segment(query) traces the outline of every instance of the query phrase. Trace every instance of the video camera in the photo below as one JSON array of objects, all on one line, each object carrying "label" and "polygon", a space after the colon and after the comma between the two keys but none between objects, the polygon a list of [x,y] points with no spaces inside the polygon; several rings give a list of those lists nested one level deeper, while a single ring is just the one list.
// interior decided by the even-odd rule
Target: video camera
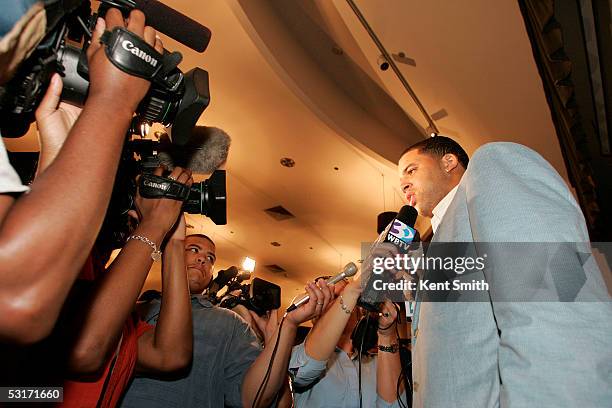
[{"label": "video camera", "polygon": [[[137,189],[136,179],[140,175],[141,196],[149,198],[166,197],[184,201],[183,211],[190,213],[207,215],[217,224],[226,224],[226,192],[224,171],[215,171],[207,181],[193,184],[190,189],[167,178],[158,179],[151,173],[160,163],[157,153],[159,143],[149,139],[131,140],[133,134],[144,137],[153,122],[172,128],[171,145],[188,147],[195,129],[196,122],[210,102],[208,73],[199,67],[184,73],[177,67],[183,56],[178,52],[158,52],[139,37],[120,27],[104,33],[101,39],[107,57],[120,70],[151,81],[150,90],[138,106],[122,152],[113,193],[98,241],[101,248],[112,249],[122,247],[130,232],[129,210],[133,208]],[[34,118],[34,114],[54,72],[60,73],[64,84],[61,99],[76,106],[82,106],[87,98],[89,86],[86,52],[98,17],[103,17],[110,7],[118,8],[126,18],[135,7],[142,10],[149,25],[197,51],[203,52],[209,43],[211,34],[209,29],[155,0],[100,0],[98,10],[93,13],[90,1],[74,0],[43,0],[47,23],[44,37],[29,57],[21,63],[13,78],[0,89],[0,130],[3,137],[19,137],[26,133]]]},{"label": "video camera", "polygon": [[[225,270],[220,271],[217,276],[211,283],[209,290],[209,298],[212,303],[224,308],[231,309],[238,305],[242,305],[261,316],[268,311],[280,308],[281,298],[280,300],[281,290],[280,286],[265,280],[258,278],[253,278],[250,284],[242,283],[252,277],[249,272],[239,270],[237,267],[233,266]],[[224,288],[228,288],[220,298],[218,294]]]},{"label": "video camera", "polygon": [[[185,16],[154,0],[102,0],[96,13],[92,12],[90,1],[72,0],[44,0],[47,20],[46,34],[35,50],[20,66],[12,80],[0,89],[0,129],[3,137],[18,137],[24,135],[34,119],[34,113],[55,71],[63,77],[64,87],[61,99],[77,106],[82,106],[86,100],[89,86],[86,52],[98,16],[103,17],[110,7],[116,7],[126,16],[135,8],[143,9],[148,24],[178,40],[193,47],[193,37],[197,37],[197,51],[204,51],[210,39],[210,30]],[[107,55],[113,64],[123,71],[151,80],[151,88],[138,107],[132,128],[133,134],[154,122],[173,127],[173,142],[182,145],[187,142],[192,128],[210,101],[207,71],[196,67],[184,74],[178,67],[183,55],[177,52],[159,54],[154,48],[125,29],[116,28],[103,36]],[[176,26],[187,27],[192,31],[186,33],[177,31]]]},{"label": "video camera", "polygon": [[98,240],[98,244],[105,248],[113,249],[122,247],[131,232],[131,222],[128,211],[134,208],[137,189],[140,188],[140,194],[146,198],[157,198],[168,197],[183,201],[183,211],[192,214],[199,214],[207,216],[217,225],[223,225],[227,224],[226,201],[226,174],[224,170],[215,170],[207,180],[192,184],[191,189],[166,177],[159,177],[152,174],[155,169],[161,164],[158,154],[161,143],[150,139],[135,139],[125,144],[120,162],[115,184],[107,212]]}]

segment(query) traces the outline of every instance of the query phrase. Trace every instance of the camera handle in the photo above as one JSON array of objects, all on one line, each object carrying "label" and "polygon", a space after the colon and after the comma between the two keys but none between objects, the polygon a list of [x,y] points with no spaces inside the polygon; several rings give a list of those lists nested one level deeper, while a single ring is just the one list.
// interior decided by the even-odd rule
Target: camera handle
[{"label": "camera handle", "polygon": [[168,178],[149,174],[144,174],[140,177],[139,184],[139,191],[141,196],[145,198],[168,198],[180,201],[184,201],[189,196],[190,188],[184,184]]},{"label": "camera handle", "polygon": [[143,78],[153,82],[159,83],[166,87],[170,88],[174,85],[166,80],[167,74],[178,66],[182,59],[182,55],[178,52],[166,53],[161,54],[139,37],[126,29],[122,27],[116,27],[111,31],[105,31],[99,40],[105,47],[105,53],[109,60],[119,69],[131,75]]}]

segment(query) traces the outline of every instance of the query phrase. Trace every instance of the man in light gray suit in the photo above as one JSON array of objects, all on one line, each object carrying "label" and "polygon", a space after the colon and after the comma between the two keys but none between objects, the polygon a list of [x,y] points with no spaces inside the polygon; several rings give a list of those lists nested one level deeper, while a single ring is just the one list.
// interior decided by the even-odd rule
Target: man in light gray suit
[{"label": "man in light gray suit", "polygon": [[[599,270],[590,253],[588,232],[580,209],[561,177],[540,155],[521,145],[510,143],[490,143],[478,149],[469,163],[466,152],[451,139],[437,135],[408,148],[398,162],[402,189],[421,215],[430,217],[434,234],[432,243],[468,242],[479,256],[488,249],[491,253],[486,268],[473,274],[474,279],[488,282],[489,288],[478,301],[426,301],[422,291],[417,293],[413,326],[413,406],[430,408],[537,407],[612,407],[612,303]],[[532,243],[524,247],[539,255],[539,260],[514,251],[513,243]]]}]

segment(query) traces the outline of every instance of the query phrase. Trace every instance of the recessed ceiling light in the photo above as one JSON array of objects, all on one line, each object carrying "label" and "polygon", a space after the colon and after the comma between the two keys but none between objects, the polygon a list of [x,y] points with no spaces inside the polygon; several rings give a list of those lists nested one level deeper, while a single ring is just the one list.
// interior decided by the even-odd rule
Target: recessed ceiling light
[{"label": "recessed ceiling light", "polygon": [[291,168],[295,166],[295,161],[292,159],[288,157],[285,157],[280,159],[280,164],[285,167]]}]

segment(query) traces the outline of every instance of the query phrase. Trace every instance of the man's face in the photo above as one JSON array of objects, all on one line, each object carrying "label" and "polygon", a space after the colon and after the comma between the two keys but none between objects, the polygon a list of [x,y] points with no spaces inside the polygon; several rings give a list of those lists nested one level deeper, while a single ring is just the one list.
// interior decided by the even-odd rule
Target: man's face
[{"label": "man's face", "polygon": [[402,156],[398,163],[398,168],[401,187],[406,199],[408,203],[413,202],[413,205],[421,216],[432,217],[432,211],[445,195],[454,187],[453,180],[446,171],[443,164],[443,160],[432,155],[420,153],[418,150],[411,150]]},{"label": "man's face", "polygon": [[199,294],[210,284],[212,277],[212,271],[216,258],[215,251],[215,247],[213,243],[206,239],[198,236],[188,236],[185,240],[185,263],[187,270],[189,286],[191,294]]}]

